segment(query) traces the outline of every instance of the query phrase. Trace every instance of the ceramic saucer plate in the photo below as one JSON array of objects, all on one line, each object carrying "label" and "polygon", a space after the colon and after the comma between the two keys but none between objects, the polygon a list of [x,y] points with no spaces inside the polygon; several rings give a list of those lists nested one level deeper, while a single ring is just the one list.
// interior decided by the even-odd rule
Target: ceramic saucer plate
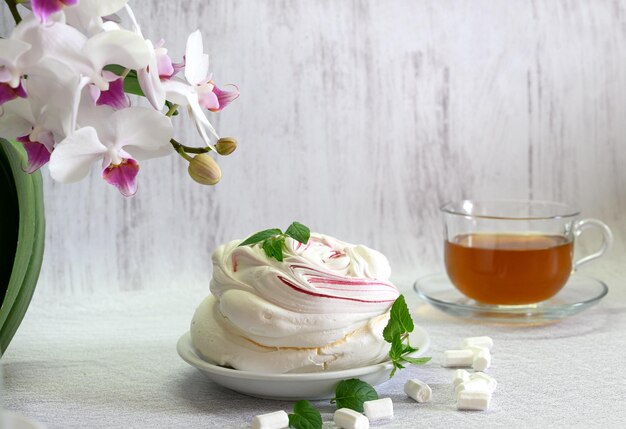
[{"label": "ceramic saucer plate", "polygon": [[[272,374],[237,370],[219,366],[209,361],[198,353],[192,345],[189,331],[178,340],[177,350],[182,359],[199,370],[216,383],[233,390],[251,396],[270,399],[292,400],[297,399],[328,399],[333,397],[336,385],[343,380],[353,378],[358,378],[372,385],[377,385],[387,381],[393,366],[389,361],[369,366],[345,370],[297,374]],[[429,337],[425,330],[417,326],[410,335],[410,342],[413,347],[419,348],[418,352],[411,355],[415,357],[423,355],[429,347],[430,343]]]},{"label": "ceramic saucer plate", "polygon": [[461,294],[452,284],[445,273],[439,273],[420,278],[414,283],[414,289],[421,298],[438,309],[451,315],[466,318],[481,319],[506,323],[523,323],[527,324],[544,323],[561,319],[574,315],[598,303],[608,292],[608,285],[597,279],[577,274],[573,274],[559,293],[549,300],[537,304],[516,306],[494,305],[481,304]]}]

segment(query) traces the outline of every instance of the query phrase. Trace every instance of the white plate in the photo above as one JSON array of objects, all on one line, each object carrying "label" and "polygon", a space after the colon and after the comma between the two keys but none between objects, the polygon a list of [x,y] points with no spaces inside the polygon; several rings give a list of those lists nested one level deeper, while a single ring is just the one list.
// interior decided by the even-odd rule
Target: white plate
[{"label": "white plate", "polygon": [[[369,366],[345,370],[297,374],[272,374],[237,370],[219,366],[202,358],[192,345],[189,331],[178,340],[177,350],[182,359],[199,370],[216,383],[233,390],[251,396],[270,399],[326,399],[333,398],[336,384],[345,379],[358,378],[372,385],[377,385],[387,381],[393,366],[389,361]],[[423,355],[430,345],[430,339],[426,331],[416,325],[414,330],[410,335],[410,345],[420,350],[410,356],[416,357]]]}]

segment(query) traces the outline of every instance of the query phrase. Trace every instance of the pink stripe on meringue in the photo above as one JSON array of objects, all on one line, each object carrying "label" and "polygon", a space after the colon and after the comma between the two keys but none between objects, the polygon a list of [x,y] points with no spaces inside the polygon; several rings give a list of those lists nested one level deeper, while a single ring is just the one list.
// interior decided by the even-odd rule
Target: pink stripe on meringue
[{"label": "pink stripe on meringue", "polygon": [[278,279],[283,283],[293,289],[297,291],[308,295],[313,296],[324,298],[343,300],[358,302],[367,303],[383,303],[394,302],[396,299],[386,300],[367,300],[337,296],[316,293],[302,289],[282,276],[278,276]]},{"label": "pink stripe on meringue", "polygon": [[326,286],[317,286],[316,289],[332,290],[337,291],[354,293],[352,292],[374,293],[380,293],[382,294],[387,292],[386,290],[378,289],[370,289],[372,288],[364,289],[353,289],[337,288]]},{"label": "pink stripe on meringue", "polygon": [[325,284],[348,285],[352,285],[359,286],[357,285],[383,286],[396,289],[389,284],[381,282],[374,281],[370,281],[358,278],[354,280],[347,279],[339,280],[317,277],[309,277],[308,280],[309,283],[320,284]]},{"label": "pink stripe on meringue", "polygon": [[[364,278],[348,278],[337,275],[331,272],[319,270],[314,268],[302,265],[293,264],[289,266],[294,271],[301,270],[305,272],[304,275],[309,283],[333,284],[358,285],[377,285],[384,286],[391,289],[396,290],[395,286],[389,282],[363,279]],[[325,275],[322,278],[311,273],[315,273],[319,275]]]}]

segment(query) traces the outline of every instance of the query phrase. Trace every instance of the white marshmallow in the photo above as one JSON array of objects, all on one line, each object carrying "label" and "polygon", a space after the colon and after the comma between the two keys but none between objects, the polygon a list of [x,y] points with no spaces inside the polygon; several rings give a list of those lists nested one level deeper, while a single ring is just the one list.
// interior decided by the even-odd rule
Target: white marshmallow
[{"label": "white marshmallow", "polygon": [[460,384],[464,382],[466,382],[470,380],[470,376],[469,372],[463,369],[456,369],[454,373],[453,384],[455,388]]},{"label": "white marshmallow", "polygon": [[391,398],[383,398],[378,400],[366,401],[363,405],[364,409],[364,413],[369,420],[376,420],[386,418],[393,418],[393,403]]},{"label": "white marshmallow", "polygon": [[483,372],[476,372],[470,375],[470,380],[474,381],[475,380],[483,380],[487,382],[489,389],[490,393],[492,393],[496,390],[497,386],[497,382],[496,379]]},{"label": "white marshmallow", "polygon": [[472,368],[477,371],[484,371],[491,366],[491,355],[489,349],[483,349],[474,355],[472,363]]},{"label": "white marshmallow", "polygon": [[464,349],[472,351],[475,357],[479,352],[486,350],[487,351],[489,351],[489,349],[485,347],[479,346],[467,346],[469,347],[465,347]]},{"label": "white marshmallow", "polygon": [[431,387],[427,384],[417,379],[411,379],[406,382],[404,386],[404,392],[410,397],[419,403],[427,402],[431,399],[432,393]]},{"label": "white marshmallow", "polygon": [[281,429],[289,427],[289,420],[288,415],[285,411],[281,410],[276,412],[259,415],[255,416],[252,421],[252,429]]},{"label": "white marshmallow", "polygon": [[474,391],[492,393],[492,391],[490,391],[490,387],[487,381],[482,379],[473,379],[475,380],[470,380],[466,382],[461,383],[455,387],[455,394],[458,399],[458,395],[463,391]]},{"label": "white marshmallow", "polygon": [[474,358],[474,353],[470,350],[448,350],[444,352],[442,367],[468,367],[472,365]]},{"label": "white marshmallow", "polygon": [[333,418],[334,423],[341,428],[348,429],[369,429],[369,422],[368,418],[364,415],[353,410],[348,408],[342,408],[335,411]]},{"label": "white marshmallow", "polygon": [[493,341],[490,337],[486,336],[482,336],[480,337],[469,337],[464,339],[462,343],[462,348],[468,348],[472,346],[483,347],[491,350],[493,346]]},{"label": "white marshmallow", "polygon": [[462,410],[478,410],[482,411],[488,409],[490,404],[491,396],[490,392],[482,391],[475,391],[465,390],[459,393],[457,400],[457,409]]}]

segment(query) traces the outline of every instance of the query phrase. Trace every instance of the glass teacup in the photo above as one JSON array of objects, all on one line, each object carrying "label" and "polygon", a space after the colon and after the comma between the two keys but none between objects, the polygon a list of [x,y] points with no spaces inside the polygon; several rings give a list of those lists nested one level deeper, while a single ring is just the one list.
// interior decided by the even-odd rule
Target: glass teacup
[{"label": "glass teacup", "polygon": [[[505,200],[497,201],[482,201],[465,200],[458,202],[448,203],[441,207],[444,225],[445,266],[449,279],[460,292],[480,303],[498,305],[528,305],[546,300],[557,294],[566,283],[571,273],[582,265],[600,257],[608,251],[613,241],[611,230],[605,223],[594,219],[579,219],[580,212],[566,205],[553,202]],[[603,240],[599,250],[574,262],[574,241],[586,228],[596,228],[601,232]]]}]

